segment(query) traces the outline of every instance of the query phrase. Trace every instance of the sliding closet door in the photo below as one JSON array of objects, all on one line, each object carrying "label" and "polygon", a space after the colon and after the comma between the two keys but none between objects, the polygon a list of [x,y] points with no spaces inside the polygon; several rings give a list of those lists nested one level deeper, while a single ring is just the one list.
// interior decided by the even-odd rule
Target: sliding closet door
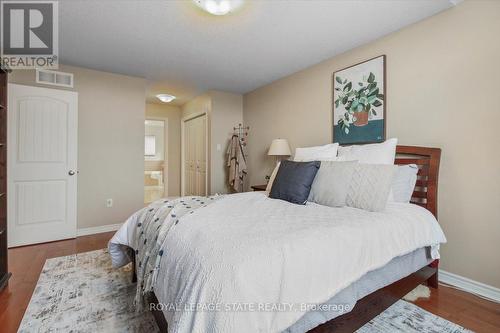
[{"label": "sliding closet door", "polygon": [[195,156],[196,160],[195,171],[195,187],[196,195],[201,195],[203,196],[207,194],[206,191],[206,115],[195,119],[196,133],[195,137],[196,142],[195,147]]},{"label": "sliding closet door", "polygon": [[184,195],[206,195],[206,168],[207,164],[206,159],[206,115],[203,115],[184,121],[184,186]]},{"label": "sliding closet door", "polygon": [[183,193],[185,195],[193,195],[191,188],[192,181],[193,177],[193,168],[194,164],[191,145],[191,127],[192,121],[187,120],[184,124],[184,147],[181,149],[184,149],[184,181],[183,188],[184,186]]}]

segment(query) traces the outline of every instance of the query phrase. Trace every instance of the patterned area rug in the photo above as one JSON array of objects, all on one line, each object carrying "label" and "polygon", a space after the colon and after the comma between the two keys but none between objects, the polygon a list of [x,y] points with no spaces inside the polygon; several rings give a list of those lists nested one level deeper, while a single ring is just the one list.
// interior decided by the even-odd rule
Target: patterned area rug
[{"label": "patterned area rug", "polygon": [[[99,250],[79,254],[50,259],[46,261],[33,295],[22,321],[18,333],[72,332],[91,333],[103,332],[107,333],[140,332],[159,332],[150,312],[136,313],[132,307],[136,285],[131,283],[129,267],[113,270],[108,250]],[[360,329],[358,333],[382,333],[393,332],[418,333],[451,332],[455,333],[471,331],[432,314],[408,302],[399,301]]]},{"label": "patterned area rug", "polygon": [[136,285],[131,283],[131,274],[129,266],[119,269],[112,268],[110,257],[107,250],[98,250],[80,254],[48,259],[43,267],[40,277],[20,326],[18,333],[72,332],[91,333],[104,332],[108,333],[119,332],[157,332],[158,328],[150,312],[136,313],[132,307],[135,294]]}]

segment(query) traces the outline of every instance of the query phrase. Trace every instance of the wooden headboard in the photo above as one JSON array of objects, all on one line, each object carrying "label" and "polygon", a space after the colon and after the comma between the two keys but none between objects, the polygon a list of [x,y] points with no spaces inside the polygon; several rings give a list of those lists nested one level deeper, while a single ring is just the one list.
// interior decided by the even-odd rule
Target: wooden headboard
[{"label": "wooden headboard", "polygon": [[440,162],[441,149],[437,148],[433,148],[412,146],[404,146],[398,145],[396,149],[396,157],[395,164],[401,165],[406,164],[416,164],[419,168],[415,190],[414,191],[410,202],[421,206],[429,210],[437,219],[437,205],[438,183],[439,166]]}]

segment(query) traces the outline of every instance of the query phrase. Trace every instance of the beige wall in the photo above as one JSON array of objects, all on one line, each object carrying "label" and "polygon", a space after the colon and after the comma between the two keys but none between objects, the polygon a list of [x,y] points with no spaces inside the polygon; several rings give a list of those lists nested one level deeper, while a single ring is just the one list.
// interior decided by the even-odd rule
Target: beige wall
[{"label": "beige wall", "polygon": [[180,107],[168,105],[164,105],[148,103],[146,106],[146,118],[167,118],[168,122],[168,148],[167,167],[168,173],[167,177],[168,187],[168,196],[180,196],[180,161],[181,157],[180,152],[180,125],[182,113]]},{"label": "beige wall", "polygon": [[243,122],[243,97],[242,95],[216,91],[211,91],[212,103],[211,134],[211,164],[212,168],[211,177],[211,193],[230,193],[231,191],[228,181],[228,171],[226,154],[229,142],[232,136],[234,127]]},{"label": "beige wall", "polygon": [[500,89],[500,44],[497,39],[500,32],[500,1],[467,1],[456,7],[369,44],[350,51],[254,91],[244,96],[244,121],[251,127],[249,148],[250,160],[250,177],[252,185],[263,183],[265,174],[271,173],[273,161],[265,155],[272,139],[280,137],[289,139],[292,148],[329,143],[332,139],[332,72],[381,54],[387,54],[387,137],[398,137],[402,144],[439,147],[443,149],[439,188],[439,220],[448,238],[448,243],[442,247],[442,269],[500,288],[500,156],[499,152],[500,142],[500,109],[497,96]]},{"label": "beige wall", "polygon": [[[78,228],[94,227],[122,222],[135,211],[143,206],[144,132],[145,94],[145,80],[137,78],[96,71],[70,66],[61,66],[60,70],[73,73],[75,82],[74,90],[79,93],[78,126],[78,203],[77,222]],[[36,85],[34,70],[16,70],[9,77],[9,82],[27,85]],[[112,198],[114,202],[113,208],[106,208],[106,198]]]},{"label": "beige wall", "polygon": [[211,113],[212,100],[210,94],[206,93],[194,98],[188,102],[184,104],[181,108],[183,117],[188,117],[192,115],[204,112]]},{"label": "beige wall", "polygon": [[210,91],[205,94],[199,96],[182,106],[183,117],[185,117],[202,112],[207,112],[208,116],[209,138],[209,147],[210,165],[209,172],[210,176],[209,181],[210,194],[221,193],[230,193],[231,191],[227,179],[226,153],[229,141],[232,135],[234,127],[243,122],[243,96],[238,94],[229,93],[220,91]]}]

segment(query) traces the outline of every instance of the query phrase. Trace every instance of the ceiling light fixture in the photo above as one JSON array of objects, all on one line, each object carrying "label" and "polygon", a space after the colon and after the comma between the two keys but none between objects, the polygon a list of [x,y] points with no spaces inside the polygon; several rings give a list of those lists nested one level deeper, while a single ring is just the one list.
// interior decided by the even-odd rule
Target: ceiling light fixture
[{"label": "ceiling light fixture", "polygon": [[172,95],[166,94],[159,94],[155,96],[160,100],[160,101],[164,103],[168,103],[174,100],[176,97]]},{"label": "ceiling light fixture", "polygon": [[219,16],[228,14],[238,8],[243,4],[243,0],[193,0],[197,6],[201,8],[211,14]]}]

